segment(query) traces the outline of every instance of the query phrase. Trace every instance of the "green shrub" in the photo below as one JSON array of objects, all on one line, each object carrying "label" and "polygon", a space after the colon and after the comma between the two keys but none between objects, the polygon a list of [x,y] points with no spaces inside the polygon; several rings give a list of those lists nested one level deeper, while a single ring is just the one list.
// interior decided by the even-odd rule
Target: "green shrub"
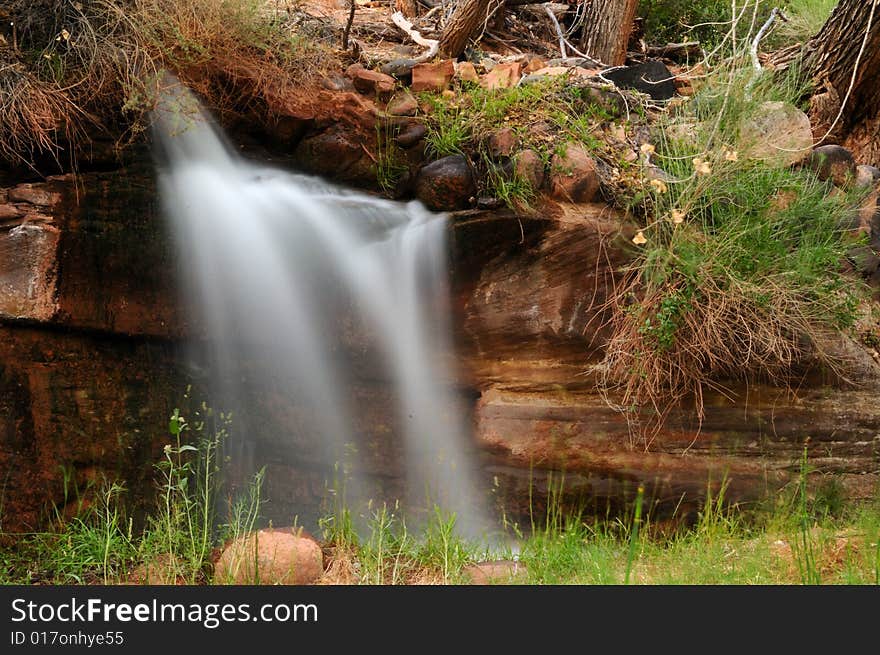
[{"label": "green shrub", "polygon": [[735,70],[710,82],[677,118],[687,126],[687,138],[670,138],[675,128],[656,131],[652,163],[664,170],[669,179],[651,181],[632,201],[645,215],[643,228],[634,239],[639,251],[611,300],[613,335],[607,348],[605,389],[622,393],[623,407],[631,409],[634,420],[653,414],[638,430],[658,429],[670,408],[681,398],[692,396],[702,417],[702,393],[707,389],[723,387],[725,379],[771,379],[784,384],[791,375],[818,360],[832,367],[840,366],[825,347],[838,333],[852,325],[865,291],[859,282],[843,273],[842,262],[856,238],[844,229],[860,199],[858,192],[833,191],[809,169],[773,167],[750,157],[739,130],[765,99],[780,99],[788,91],[795,100],[800,86],[794,82],[780,84],[752,83]]}]

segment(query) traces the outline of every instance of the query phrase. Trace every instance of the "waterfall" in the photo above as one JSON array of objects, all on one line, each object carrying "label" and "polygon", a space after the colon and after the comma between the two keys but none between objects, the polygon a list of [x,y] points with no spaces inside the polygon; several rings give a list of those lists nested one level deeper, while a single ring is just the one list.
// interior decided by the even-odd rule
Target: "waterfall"
[{"label": "waterfall", "polygon": [[[351,351],[367,348],[374,354],[369,374],[389,381],[395,401],[393,422],[405,456],[406,506],[430,510],[436,506],[455,515],[459,533],[475,538],[486,534],[487,525],[465,413],[454,389],[447,283],[446,216],[428,212],[419,202],[399,203],[340,188],[315,178],[268,168],[240,158],[228,145],[188,91],[173,85],[155,112],[156,141],[162,156],[159,168],[159,190],[183,274],[183,297],[207,343],[208,375],[219,402],[239,402],[250,393],[243,386],[261,389],[293,407],[282,439],[314,449],[304,459],[323,463],[325,473],[361,443],[359,417],[351,397],[355,373]],[[347,482],[350,502],[365,503],[365,484],[355,464]],[[242,453],[253,452],[248,425],[234,425]]]}]

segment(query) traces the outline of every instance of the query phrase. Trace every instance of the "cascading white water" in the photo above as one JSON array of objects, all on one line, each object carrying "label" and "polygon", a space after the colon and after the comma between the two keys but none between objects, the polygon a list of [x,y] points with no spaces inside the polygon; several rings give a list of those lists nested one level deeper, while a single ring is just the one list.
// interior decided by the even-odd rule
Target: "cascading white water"
[{"label": "cascading white water", "polygon": [[[367,338],[381,355],[381,373],[392,380],[397,401],[396,423],[403,433],[409,505],[430,503],[455,514],[458,531],[473,538],[485,535],[488,525],[477,484],[462,412],[451,386],[453,378],[447,360],[451,352],[450,328],[446,316],[446,219],[415,203],[396,203],[335,187],[314,178],[261,167],[240,158],[228,148],[190,94],[177,86],[156,109],[156,134],[165,159],[159,175],[161,197],[181,259],[188,299],[205,330],[210,352],[210,376],[228,400],[244,395],[240,385],[257,377],[260,386],[297,407],[288,425],[293,441],[299,431],[317,435],[322,452],[313,457],[325,462],[339,461],[360,430],[348,388],[354,376],[341,333],[353,329]],[[358,478],[348,480],[351,495],[357,495]]]}]

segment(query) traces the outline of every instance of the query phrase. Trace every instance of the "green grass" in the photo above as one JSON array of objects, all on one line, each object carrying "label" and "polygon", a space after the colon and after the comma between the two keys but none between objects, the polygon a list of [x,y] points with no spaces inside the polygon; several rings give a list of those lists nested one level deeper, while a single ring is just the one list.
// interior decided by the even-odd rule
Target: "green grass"
[{"label": "green grass", "polygon": [[[819,483],[805,456],[799,473],[787,486],[764,502],[744,507],[728,502],[725,482],[710,488],[694,520],[687,524],[652,516],[644,489],[640,489],[627,513],[600,518],[563,507],[564,476],[549,482],[546,509],[539,515],[532,512],[525,526],[506,525],[507,540],[490,546],[464,541],[454,534],[455,517],[437,510],[416,532],[407,526],[399,505],[370,505],[358,536],[347,535],[342,542],[334,541],[339,533],[325,532],[331,554],[326,584],[468,584],[468,567],[482,561],[515,560],[526,568],[523,576],[497,579],[489,584],[574,585],[763,584],[880,584],[880,490],[873,501],[854,503],[841,502],[840,486]],[[328,515],[324,525],[339,524]]]},{"label": "green grass", "polygon": [[[806,485],[810,471],[805,459],[799,477],[765,504],[747,509],[726,502],[724,488],[708,494],[695,522],[688,527],[670,527],[645,511],[646,501],[640,492],[628,514],[600,519],[562,509],[562,478],[552,485],[545,514],[531,518],[525,530],[511,525],[506,544],[490,546],[461,539],[455,532],[455,516],[436,509],[415,532],[408,526],[398,505],[369,504],[362,531],[351,529],[351,514],[340,503],[323,521],[325,550],[330,556],[323,583],[372,585],[419,584],[468,584],[467,568],[478,562],[516,559],[525,569],[523,576],[491,583],[639,585],[670,584],[880,584],[880,493],[872,502],[856,504],[829,503],[822,486]],[[137,566],[152,562],[164,567],[163,580],[191,584],[209,584],[211,577],[184,558],[189,530],[179,529],[170,551],[182,555],[175,565],[161,558],[170,552],[163,534],[156,540],[134,532],[122,516],[117,502],[124,490],[113,484],[78,516],[59,522],[54,531],[29,535],[2,535],[0,550],[0,583],[89,584],[128,581]],[[229,523],[215,533],[213,544],[253,531],[261,502],[258,479],[229,515]],[[164,521],[168,514],[158,510],[156,516]]]}]

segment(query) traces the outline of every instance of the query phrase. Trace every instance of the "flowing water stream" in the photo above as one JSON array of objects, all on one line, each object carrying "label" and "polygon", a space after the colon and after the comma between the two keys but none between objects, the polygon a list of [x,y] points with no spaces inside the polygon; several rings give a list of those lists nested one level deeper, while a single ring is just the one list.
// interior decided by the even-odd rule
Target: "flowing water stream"
[{"label": "flowing water stream", "polygon": [[[244,385],[270,391],[296,408],[280,439],[303,444],[302,433],[307,433],[318,452],[309,453],[309,459],[324,462],[326,471],[362,446],[360,418],[350,396],[356,376],[351,350],[375,351],[369,374],[389,381],[394,396],[393,421],[405,455],[406,505],[455,513],[458,531],[467,537],[484,535],[488,526],[469,443],[466,416],[453,389],[452,348],[448,318],[446,217],[428,212],[421,204],[392,202],[327,184],[316,178],[275,170],[245,160],[232,151],[190,94],[179,86],[159,104],[155,124],[161,156],[159,179],[161,197],[184,274],[182,296],[204,332],[213,404],[236,403],[249,395]],[[345,472],[348,502],[364,504],[368,499],[356,465]],[[239,453],[248,453],[249,427],[232,421]]]}]

